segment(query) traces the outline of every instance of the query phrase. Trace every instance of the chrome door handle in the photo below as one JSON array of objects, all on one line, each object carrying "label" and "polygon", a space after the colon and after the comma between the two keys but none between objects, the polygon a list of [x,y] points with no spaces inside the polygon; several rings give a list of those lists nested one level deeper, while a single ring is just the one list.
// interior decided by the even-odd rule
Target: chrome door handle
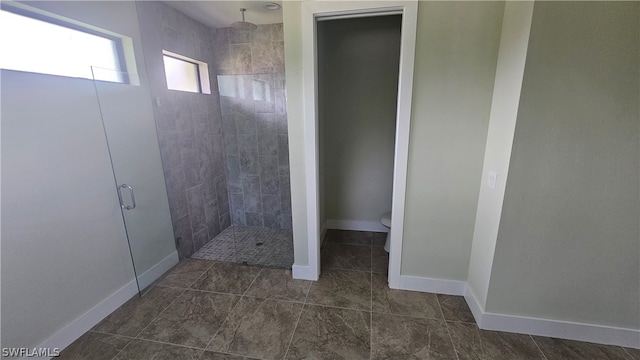
[{"label": "chrome door handle", "polygon": [[[135,209],[136,205],[136,203],[134,193],[132,187],[126,184],[123,184],[118,187],[118,192],[120,203],[122,208],[126,210],[130,210]],[[128,189],[130,194],[132,205],[125,205],[123,199],[121,191],[123,189]]]}]

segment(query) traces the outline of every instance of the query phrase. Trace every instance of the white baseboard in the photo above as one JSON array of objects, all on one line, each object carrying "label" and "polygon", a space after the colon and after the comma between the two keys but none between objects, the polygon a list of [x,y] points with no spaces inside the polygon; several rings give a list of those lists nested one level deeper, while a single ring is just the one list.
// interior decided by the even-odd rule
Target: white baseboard
[{"label": "white baseboard", "polygon": [[[98,304],[47,339],[37,347],[41,348],[55,348],[64,349],[114,311],[134,296],[138,294],[138,287],[135,280],[133,280],[115,292]],[[176,251],[165,258],[138,277],[140,288],[143,289],[152,283],[178,263],[178,255]],[[28,359],[51,359],[49,358],[36,358],[32,357]]]},{"label": "white baseboard", "polygon": [[138,280],[141,291],[150,285],[178,263],[179,259],[177,251],[175,251],[139,276],[138,275]]},{"label": "white baseboard", "polygon": [[453,295],[464,295],[466,286],[466,283],[462,281],[448,280],[430,278],[404,275],[400,275],[399,288],[403,290],[408,290]]},{"label": "white baseboard", "polygon": [[483,311],[472,290],[468,286],[464,296],[475,318],[480,329],[529,334],[548,337],[560,338],[595,343],[636,348],[640,348],[640,330],[565,321],[486,312]]},{"label": "white baseboard", "polygon": [[311,268],[309,266],[305,266],[295,265],[295,263],[292,267],[292,277],[295,279],[309,280],[316,281],[318,280],[318,278],[312,274]]},{"label": "white baseboard", "polygon": [[345,230],[363,231],[380,232],[387,232],[390,230],[385,227],[378,221],[351,220],[346,220],[326,219],[326,228],[330,229]]},{"label": "white baseboard", "polygon": [[[135,280],[133,280],[115,292],[98,304],[47,339],[37,347],[40,348],[57,348],[61,350],[68,346],[102,320],[134,296],[138,294],[138,288]],[[49,358],[28,358],[31,359],[51,359]]]}]

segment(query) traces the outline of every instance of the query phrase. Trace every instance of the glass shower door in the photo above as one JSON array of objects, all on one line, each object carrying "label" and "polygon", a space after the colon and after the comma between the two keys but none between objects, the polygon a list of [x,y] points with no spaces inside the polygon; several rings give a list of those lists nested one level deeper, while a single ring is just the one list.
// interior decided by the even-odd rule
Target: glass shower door
[{"label": "glass shower door", "polygon": [[147,80],[136,74],[94,68],[94,78],[99,79],[118,79],[124,82],[93,80],[98,99],[113,168],[115,183],[121,204],[122,212],[138,284],[141,290],[147,287],[158,277],[178,262],[178,257],[174,240],[166,189],[148,84]]},{"label": "glass shower door", "polygon": [[103,130],[98,102],[92,80],[17,71],[1,70],[2,142],[2,314],[3,325],[11,323],[11,331],[3,332],[4,345],[21,344],[24,339],[21,334],[31,334],[42,330],[43,319],[57,318],[70,320],[78,316],[78,310],[95,304],[122,288],[131,296],[137,289],[133,283],[134,274],[121,215]]}]

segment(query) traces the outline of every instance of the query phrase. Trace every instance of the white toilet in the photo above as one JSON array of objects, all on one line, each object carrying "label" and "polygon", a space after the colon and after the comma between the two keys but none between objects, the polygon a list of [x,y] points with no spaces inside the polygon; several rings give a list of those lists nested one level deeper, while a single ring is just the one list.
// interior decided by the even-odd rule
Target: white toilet
[{"label": "white toilet", "polygon": [[387,234],[385,243],[384,247],[385,251],[389,252],[390,240],[390,235],[391,219],[392,213],[388,212],[381,215],[380,222],[382,225],[389,229],[389,231]]}]

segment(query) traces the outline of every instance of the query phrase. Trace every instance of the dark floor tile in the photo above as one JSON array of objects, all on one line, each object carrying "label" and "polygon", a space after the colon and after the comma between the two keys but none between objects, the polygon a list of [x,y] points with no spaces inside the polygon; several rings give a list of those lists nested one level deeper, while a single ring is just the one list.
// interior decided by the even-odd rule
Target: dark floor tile
[{"label": "dark floor tile", "polygon": [[477,360],[509,360],[518,359],[527,360],[531,359],[540,360],[544,360],[544,357],[529,335],[481,330],[474,324],[458,322],[448,322],[447,324],[459,359],[462,360],[472,359]]},{"label": "dark floor tile", "polygon": [[640,349],[628,348],[624,348],[625,351],[630,355],[633,360],[640,360]]},{"label": "dark floor tile", "polygon": [[305,305],[286,358],[291,359],[343,359],[348,360],[355,359],[370,359],[370,312],[325,307],[310,305]]},{"label": "dark floor tile", "polygon": [[248,266],[227,262],[217,262],[192,285],[191,288],[207,291],[236,294],[243,294],[249,287],[262,268]]},{"label": "dark floor tile", "polygon": [[371,309],[371,274],[363,272],[334,270],[324,269],[318,281],[313,283],[309,292],[306,303],[370,311]]},{"label": "dark floor tile", "polygon": [[584,359],[601,360],[630,360],[633,358],[619,346],[605,345],[561,339],[535,336],[533,338],[545,355],[548,360],[580,360]]},{"label": "dark floor tile", "polygon": [[99,333],[87,332],[62,351],[56,359],[69,360],[83,360],[87,359],[98,360],[110,360],[128,344],[133,339],[125,337],[103,334]]},{"label": "dark floor tile", "polygon": [[328,229],[326,234],[328,243],[339,243],[343,244],[364,245],[371,245],[371,232],[359,231],[342,230],[332,229]]},{"label": "dark floor tile", "polygon": [[235,295],[214,293],[191,290],[188,290],[158,316],[138,337],[146,339],[198,348],[205,348],[241,297]]},{"label": "dark floor tile", "polygon": [[389,253],[385,251],[383,247],[373,246],[372,249],[372,272],[377,273],[388,274],[389,260]]},{"label": "dark floor tile", "polygon": [[351,245],[347,244],[327,243],[322,247],[321,260],[322,267],[329,268],[349,270],[367,271],[371,271],[371,246]]},{"label": "dark floor tile", "polygon": [[234,355],[227,354],[214,352],[210,351],[205,351],[198,360],[252,360],[251,358]]},{"label": "dark floor tile", "polygon": [[441,307],[445,320],[450,321],[456,321],[463,322],[476,323],[472,313],[467,304],[464,297],[460,296],[446,295],[438,294],[437,297]]},{"label": "dark floor tile", "polygon": [[243,297],[222,326],[210,344],[208,350],[216,351],[264,359],[279,359],[283,358],[292,335],[297,321],[302,310],[303,304],[299,303]]},{"label": "dark floor tile", "polygon": [[114,360],[193,360],[197,360],[203,350],[195,349],[141,340],[133,340],[125,349],[114,358]]},{"label": "dark floor tile", "polygon": [[424,319],[386,314],[372,313],[372,359],[447,359],[456,360],[456,355],[445,324],[442,320]]},{"label": "dark floor tile", "polygon": [[386,232],[372,232],[372,239],[371,243],[373,247],[374,246],[382,247],[385,245],[387,234]]},{"label": "dark floor tile", "polygon": [[207,270],[215,263],[211,261],[188,259],[184,259],[175,267],[170,271],[165,276],[158,284],[160,286],[167,286],[172,287],[187,288]]},{"label": "dark floor tile", "polygon": [[459,360],[490,360],[485,354],[482,343],[481,344],[479,329],[475,324],[463,323],[454,323],[451,322],[447,323],[453,343],[457,353]]},{"label": "dark floor tile", "polygon": [[143,329],[163,310],[181,294],[184,290],[164,287],[154,287],[141,298],[137,296],[116,310],[92,329],[100,332],[134,337]]},{"label": "dark floor tile", "polygon": [[264,268],[249,289],[245,295],[249,296],[281,300],[297,301],[304,302],[312,282],[304,280],[293,279],[291,270],[269,269]]},{"label": "dark floor tile", "polygon": [[411,291],[393,289],[389,289],[387,276],[380,274],[372,274],[372,305],[373,311],[381,313],[387,313],[417,317],[436,319],[442,320],[442,316],[438,304],[436,294]]}]

